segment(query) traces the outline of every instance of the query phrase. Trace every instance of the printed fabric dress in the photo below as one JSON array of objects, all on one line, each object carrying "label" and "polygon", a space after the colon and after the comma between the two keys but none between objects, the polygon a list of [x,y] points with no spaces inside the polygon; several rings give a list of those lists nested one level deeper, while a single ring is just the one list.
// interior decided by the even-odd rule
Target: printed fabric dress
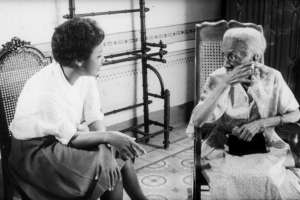
[{"label": "printed fabric dress", "polygon": [[[245,89],[240,83],[226,89],[221,98],[220,102],[212,114],[206,122],[216,122],[216,126],[201,146],[201,160],[202,172],[210,187],[210,191],[211,199],[240,199],[300,199],[300,170],[295,165],[289,145],[287,144],[278,136],[273,127],[266,128],[263,134],[264,135],[267,148],[267,153],[260,153],[241,156],[235,156],[228,153],[228,148],[227,144],[228,138],[225,134],[232,131],[233,128],[262,118],[266,118],[284,114],[296,110],[299,106],[293,94],[285,82],[280,72],[266,66],[259,68],[258,82]],[[200,100],[198,104],[201,105],[226,75],[226,68],[220,68],[211,74],[207,80]],[[194,126],[191,120],[185,133],[190,134],[194,133]]]}]

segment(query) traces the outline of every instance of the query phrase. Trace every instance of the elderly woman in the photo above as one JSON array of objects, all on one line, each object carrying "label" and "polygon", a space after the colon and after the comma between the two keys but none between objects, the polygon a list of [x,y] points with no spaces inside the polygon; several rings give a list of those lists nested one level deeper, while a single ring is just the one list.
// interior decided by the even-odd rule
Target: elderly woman
[{"label": "elderly woman", "polygon": [[[89,199],[123,199],[123,185],[131,199],[146,199],[140,187],[132,162],[132,158],[146,151],[128,136],[119,132],[106,130],[104,122],[104,116],[101,110],[96,80],[103,61],[103,46],[104,32],[93,20],[82,18],[72,18],[56,28],[52,38],[51,46],[55,62],[47,66],[31,77],[26,83],[18,101],[14,119],[10,125],[10,129],[13,135],[9,160],[9,170],[13,181],[18,184],[30,199],[44,200]],[[117,150],[121,156],[116,158],[113,153],[111,147]],[[83,126],[83,121],[88,125],[88,129]]]},{"label": "elderly woman", "polygon": [[[215,122],[216,126],[202,144],[201,151],[201,163],[204,175],[209,184],[212,199],[300,199],[300,187],[299,180],[300,176],[299,165],[299,160],[297,152],[292,152],[289,145],[284,142],[274,131],[274,127],[287,123],[299,121],[300,116],[297,101],[281,75],[277,70],[256,62],[263,54],[266,48],[266,42],[264,36],[254,28],[233,28],[225,32],[221,48],[225,58],[224,67],[218,69],[211,74],[205,84],[203,93],[197,106],[194,108],[190,123],[186,131],[188,135],[193,136],[194,125],[199,127],[208,122]],[[290,141],[292,147],[297,147],[297,139],[294,134]]]}]

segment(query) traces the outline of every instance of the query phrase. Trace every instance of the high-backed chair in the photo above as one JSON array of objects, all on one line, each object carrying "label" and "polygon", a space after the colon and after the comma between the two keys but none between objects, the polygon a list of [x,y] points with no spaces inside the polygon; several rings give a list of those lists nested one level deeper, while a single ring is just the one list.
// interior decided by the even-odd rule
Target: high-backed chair
[{"label": "high-backed chair", "polygon": [[[204,85],[206,80],[211,73],[217,69],[223,66],[224,60],[221,50],[221,45],[224,33],[230,28],[237,27],[251,27],[256,29],[263,33],[263,29],[261,25],[257,25],[252,23],[242,23],[232,20],[228,22],[223,20],[216,22],[205,22],[196,25],[196,35],[195,58],[195,62],[194,93],[194,97],[195,107],[198,102],[203,91]],[[203,178],[201,174],[200,158],[200,154],[202,135],[207,135],[212,128],[213,128],[214,124],[206,124],[201,128],[195,128],[194,155],[194,162],[193,185],[193,199],[196,200],[200,199],[201,182],[203,185]],[[260,62],[263,63],[264,61],[263,56]]]},{"label": "high-backed chair", "polygon": [[[37,72],[42,68],[47,65],[51,63],[51,57],[45,57],[42,52],[35,48],[36,47],[31,46],[29,42],[22,41],[18,38],[14,37],[11,41],[6,43],[3,48],[0,52],[0,131],[1,153],[3,175],[4,189],[4,199],[8,199],[8,188],[10,183],[9,176],[7,169],[7,160],[10,148],[10,142],[11,134],[9,130],[9,125],[13,119],[17,102],[19,95],[22,90],[25,83],[31,76]],[[22,197],[22,191],[18,190],[17,185],[13,184],[20,194]]]}]

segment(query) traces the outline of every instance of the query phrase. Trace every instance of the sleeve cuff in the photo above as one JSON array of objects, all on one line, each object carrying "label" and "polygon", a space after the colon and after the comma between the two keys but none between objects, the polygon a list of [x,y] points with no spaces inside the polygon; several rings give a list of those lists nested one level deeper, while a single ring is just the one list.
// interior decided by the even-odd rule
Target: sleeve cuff
[{"label": "sleeve cuff", "polygon": [[67,145],[71,139],[74,135],[77,130],[75,126],[69,122],[67,123],[63,123],[61,127],[60,128],[59,132],[63,134],[60,134],[61,137],[56,137],[56,139],[60,141],[62,144]]}]

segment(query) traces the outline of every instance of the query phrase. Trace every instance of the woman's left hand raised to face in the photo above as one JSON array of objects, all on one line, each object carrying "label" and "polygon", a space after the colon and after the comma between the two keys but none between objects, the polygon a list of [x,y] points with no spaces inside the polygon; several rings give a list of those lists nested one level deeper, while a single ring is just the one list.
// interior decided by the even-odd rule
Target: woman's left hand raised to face
[{"label": "woman's left hand raised to face", "polygon": [[239,128],[234,128],[232,132],[233,132],[232,134],[236,136],[241,140],[242,140],[250,142],[255,135],[256,134],[264,131],[264,126],[261,120],[257,120],[243,125]]},{"label": "woman's left hand raised to face", "polygon": [[255,62],[251,61],[235,67],[226,77],[225,80],[227,84],[234,85],[238,83],[253,83],[254,81],[255,80],[249,79],[250,76],[260,74],[256,71],[254,71],[254,68]]}]

